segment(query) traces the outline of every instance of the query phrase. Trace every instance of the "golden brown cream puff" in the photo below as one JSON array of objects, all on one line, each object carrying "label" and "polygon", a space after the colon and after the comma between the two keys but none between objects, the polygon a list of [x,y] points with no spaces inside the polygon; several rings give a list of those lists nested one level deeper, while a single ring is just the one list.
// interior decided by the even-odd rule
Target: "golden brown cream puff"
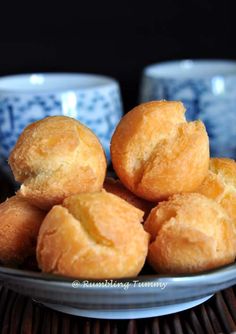
[{"label": "golden brown cream puff", "polygon": [[167,201],[159,203],[157,207],[152,210],[144,225],[145,230],[151,234],[151,241],[148,254],[148,260],[151,265],[157,272],[168,274],[195,273],[214,268],[231,263],[235,260],[236,252],[236,240],[233,228],[233,222],[222,207],[214,201],[200,194],[189,193],[191,194],[174,195]]},{"label": "golden brown cream puff", "polygon": [[223,158],[211,158],[210,161],[210,165],[208,175],[198,189],[198,192],[208,197],[213,199],[223,207],[231,218],[233,219],[235,227],[236,229],[236,163],[234,160]]},{"label": "golden brown cream puff", "polygon": [[176,193],[188,192],[192,192],[200,185],[207,174],[209,165],[209,142],[205,127],[201,121],[187,122],[184,115],[185,109],[181,102],[168,101],[155,101],[142,104],[133,109],[122,118],[113,135],[111,143],[111,155],[113,166],[122,183],[138,196],[151,201],[157,201],[165,199]]},{"label": "golden brown cream puff", "polygon": [[16,180],[22,184],[18,194],[40,208],[48,210],[54,205],[61,203],[64,199],[70,195],[83,192],[98,191],[102,189],[106,171],[106,161],[103,149],[95,134],[85,126],[75,119],[63,116],[49,117],[31,124],[23,131],[10,155],[9,162]]},{"label": "golden brown cream puff", "polygon": [[143,215],[142,211],[134,207],[119,197],[107,192],[105,190],[95,193],[86,193],[72,196],[64,200],[63,205],[54,206],[48,214],[42,224],[40,229],[37,246],[37,258],[40,268],[45,272],[58,274],[68,276],[88,278],[117,278],[135,276],[139,273],[144,264],[147,253],[149,237],[148,233],[145,232],[141,223]]},{"label": "golden brown cream puff", "polygon": [[132,205],[143,211],[144,211],[144,220],[148,215],[153,207],[157,205],[156,203],[150,202],[138,197],[129,190],[123,185],[119,179],[115,179],[111,177],[106,177],[105,180],[103,187],[106,191],[114,194],[125,200]]},{"label": "golden brown cream puff", "polygon": [[25,199],[17,196],[14,196],[0,204],[0,262],[4,264],[22,264],[28,257],[35,256],[36,241],[40,226],[46,214],[46,213],[28,203]]}]

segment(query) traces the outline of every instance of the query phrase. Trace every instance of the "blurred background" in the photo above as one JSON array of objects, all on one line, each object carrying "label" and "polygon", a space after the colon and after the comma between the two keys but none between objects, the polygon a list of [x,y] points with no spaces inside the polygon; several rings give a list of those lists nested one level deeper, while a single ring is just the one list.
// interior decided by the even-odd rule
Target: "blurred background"
[{"label": "blurred background", "polygon": [[167,0],[163,1],[131,1],[127,2],[117,1],[78,2],[74,6],[68,3],[43,6],[40,2],[33,2],[29,5],[23,7],[21,1],[13,5],[9,2],[1,3],[0,38],[0,75],[27,72],[48,72],[64,71],[100,73],[115,77],[120,81],[125,111],[127,111],[137,103],[141,72],[144,66],[152,63],[166,60],[188,58],[221,58],[236,59],[236,51],[234,34],[236,27],[235,12],[233,6],[233,1],[222,1],[218,4],[212,0]]}]

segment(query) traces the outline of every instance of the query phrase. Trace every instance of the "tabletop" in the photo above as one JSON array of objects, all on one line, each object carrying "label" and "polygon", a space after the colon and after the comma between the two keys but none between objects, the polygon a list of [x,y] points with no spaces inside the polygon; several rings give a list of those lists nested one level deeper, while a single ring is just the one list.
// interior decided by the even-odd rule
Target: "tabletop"
[{"label": "tabletop", "polygon": [[96,334],[136,334],[140,333],[145,334],[168,334],[172,333],[177,334],[198,334],[205,333],[210,334],[219,333],[223,334],[236,333],[236,287],[230,288],[216,294],[209,300],[203,304],[189,310],[166,316],[143,319],[131,320],[104,320],[85,318],[72,316],[54,311],[43,306],[33,301],[29,298],[16,293],[1,286],[0,289],[0,333],[5,334],[21,333],[28,334],[48,333],[57,334],[73,333]]}]

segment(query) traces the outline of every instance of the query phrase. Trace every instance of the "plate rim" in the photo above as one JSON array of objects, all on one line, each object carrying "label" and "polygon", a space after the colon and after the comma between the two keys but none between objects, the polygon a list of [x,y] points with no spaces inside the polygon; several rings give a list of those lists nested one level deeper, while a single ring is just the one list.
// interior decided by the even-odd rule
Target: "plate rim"
[{"label": "plate rim", "polygon": [[[144,282],[154,282],[163,281],[171,283],[171,282],[188,283],[192,283],[195,281],[199,282],[202,281],[206,281],[206,278],[214,280],[221,277],[230,275],[234,273],[236,278],[236,262],[214,269],[209,270],[198,273],[186,275],[187,274],[172,275],[150,274],[130,277],[124,278],[113,278],[95,279],[84,277],[85,278],[71,277],[61,276],[59,275],[40,272],[22,269],[8,267],[0,265],[0,277],[16,277],[27,280],[31,280],[44,281],[50,284],[50,283],[58,285],[70,286],[71,288],[71,283],[75,281],[81,283],[88,281],[92,283],[107,282],[118,282],[116,283],[129,282],[132,286],[133,281]],[[109,287],[101,287],[100,285],[99,290],[103,288],[106,289]],[[96,285],[93,287],[96,288]]]}]

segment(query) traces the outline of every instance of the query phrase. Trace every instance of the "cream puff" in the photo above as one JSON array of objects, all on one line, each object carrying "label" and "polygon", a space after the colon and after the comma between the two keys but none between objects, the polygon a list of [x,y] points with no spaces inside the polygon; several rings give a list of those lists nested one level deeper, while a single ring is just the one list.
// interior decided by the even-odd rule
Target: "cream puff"
[{"label": "cream puff", "polygon": [[4,264],[11,265],[21,264],[30,257],[34,257],[35,255],[36,244],[39,228],[46,214],[46,213],[38,208],[31,205],[24,199],[18,196],[14,196],[0,204],[0,262]]},{"label": "cream puff", "polygon": [[233,219],[235,227],[236,229],[236,163],[234,160],[223,158],[211,158],[210,161],[210,165],[208,174],[198,189],[198,192],[208,197],[213,199],[223,207],[231,218]]},{"label": "cream puff", "polygon": [[37,246],[37,258],[40,269],[45,272],[74,277],[91,278],[118,278],[136,276],[142,268],[146,258],[148,247],[149,235],[145,232],[141,223],[143,215],[142,211],[134,207],[121,198],[103,190],[103,191],[95,193],[87,193],[71,196],[64,200],[63,205],[54,206],[48,214],[42,224],[40,229]]},{"label": "cream puff", "polygon": [[214,201],[200,194],[195,193],[175,195],[166,201],[159,203],[157,207],[152,210],[144,225],[145,230],[151,234],[151,241],[148,254],[148,261],[157,272],[166,274],[197,273],[231,263],[235,260],[236,252],[236,240],[232,221],[223,208]]},{"label": "cream puff", "polygon": [[181,102],[169,101],[155,101],[144,103],[131,110],[122,118],[113,135],[111,143],[111,155],[113,166],[122,183],[134,193],[138,196],[151,201],[156,201],[163,200],[176,193],[191,192],[198,188],[207,174],[209,165],[209,142],[207,133],[204,125],[201,121],[187,122],[185,118],[185,108]]},{"label": "cream puff", "polygon": [[75,119],[63,116],[49,117],[31,124],[23,131],[10,155],[9,163],[13,172],[15,179],[22,184],[18,194],[34,205],[40,208],[48,210],[54,205],[62,203],[64,199],[72,194],[97,191],[101,190],[104,181],[106,170],[106,161],[103,149],[98,139],[92,131]]},{"label": "cream puff", "polygon": [[111,177],[106,177],[105,180],[103,187],[106,191],[114,194],[125,200],[132,205],[141,210],[144,211],[144,219],[146,219],[152,208],[158,204],[156,203],[150,202],[138,197],[123,185],[119,179],[115,179]]}]

